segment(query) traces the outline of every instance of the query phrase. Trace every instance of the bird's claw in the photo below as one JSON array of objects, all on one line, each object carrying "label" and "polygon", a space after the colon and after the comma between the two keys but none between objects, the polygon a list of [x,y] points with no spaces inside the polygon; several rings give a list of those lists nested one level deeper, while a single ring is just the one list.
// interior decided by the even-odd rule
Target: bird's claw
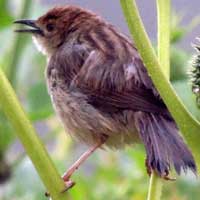
[{"label": "bird's claw", "polygon": [[151,168],[148,164],[147,159],[146,161],[146,166],[148,175],[151,176],[153,171],[159,176],[163,179],[167,181],[176,181],[176,178],[173,178],[169,176],[169,171],[164,172],[166,173],[160,174]]},{"label": "bird's claw", "polygon": [[165,173],[161,175],[161,179],[162,178],[167,181],[176,181],[176,178],[173,178],[169,176],[169,171],[166,171]]},{"label": "bird's claw", "polygon": [[63,193],[67,191],[73,187],[76,183],[74,181],[68,180],[69,181],[65,181],[65,188],[60,192]]},{"label": "bird's claw", "polygon": [[[65,188],[60,192],[63,193],[67,191],[72,188],[75,184],[75,182],[70,180],[66,181],[65,182]],[[49,192],[45,192],[45,195],[46,197],[50,197],[50,193]]]},{"label": "bird's claw", "polygon": [[161,177],[165,180],[170,181],[176,181],[176,178],[169,177],[168,175],[166,176]]}]

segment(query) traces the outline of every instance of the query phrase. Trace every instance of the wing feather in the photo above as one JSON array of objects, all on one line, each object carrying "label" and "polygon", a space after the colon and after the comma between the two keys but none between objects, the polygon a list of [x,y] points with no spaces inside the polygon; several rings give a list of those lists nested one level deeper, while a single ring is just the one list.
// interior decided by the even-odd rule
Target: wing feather
[{"label": "wing feather", "polygon": [[[149,112],[156,113],[168,114],[166,107],[160,98],[157,92],[154,88],[152,83],[143,65],[138,58],[133,58],[131,63],[124,64],[115,58],[109,58],[105,55],[100,52],[96,51],[92,51],[81,68],[78,74],[76,75],[71,83],[70,88],[72,90],[78,90],[85,94],[86,94],[89,103],[105,112],[116,112],[122,110],[128,110]],[[131,67],[133,69],[127,69]]]}]

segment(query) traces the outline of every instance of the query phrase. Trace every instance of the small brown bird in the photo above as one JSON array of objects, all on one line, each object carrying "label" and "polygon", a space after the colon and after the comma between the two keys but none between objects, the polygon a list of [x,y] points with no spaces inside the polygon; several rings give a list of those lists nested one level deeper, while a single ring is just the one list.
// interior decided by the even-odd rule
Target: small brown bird
[{"label": "small brown bird", "polygon": [[195,162],[191,153],[180,135],[176,124],[153,84],[148,74],[139,54],[132,41],[121,33],[110,24],[106,22],[99,16],[91,12],[75,6],[66,6],[62,7],[55,7],[36,20],[18,20],[14,22],[32,27],[18,30],[17,32],[32,33],[34,41],[41,52],[47,56],[48,65],[46,71],[46,75],[49,93],[51,97],[53,105],[67,132],[73,137],[90,146],[89,150],[71,167],[63,177],[68,189],[75,184],[69,179],[73,173],[97,148],[105,146],[118,149],[136,142],[139,140],[143,142],[147,153],[146,165],[149,173],[153,171],[163,178],[168,179],[169,171],[173,165],[178,174],[183,170],[191,169],[195,174],[196,170]]}]

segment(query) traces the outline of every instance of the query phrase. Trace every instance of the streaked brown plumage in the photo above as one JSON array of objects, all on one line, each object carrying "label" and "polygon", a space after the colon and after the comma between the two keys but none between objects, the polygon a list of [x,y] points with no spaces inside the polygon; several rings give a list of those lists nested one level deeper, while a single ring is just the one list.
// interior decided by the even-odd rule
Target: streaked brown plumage
[{"label": "streaked brown plumage", "polygon": [[[27,24],[35,29],[31,29],[18,30],[18,32],[29,32],[33,33],[33,37],[40,50],[48,57],[48,66],[46,72],[48,87],[55,109],[62,121],[67,132],[76,138],[92,147],[89,154],[102,145],[114,148],[120,148],[127,144],[132,144],[141,139],[145,146],[147,154],[147,165],[148,171],[154,171],[160,176],[167,179],[172,164],[179,175],[181,168],[185,171],[189,168],[196,173],[196,166],[192,155],[179,134],[178,129],[174,121],[165,105],[154,86],[134,45],[130,40],[96,14],[78,7],[70,6],[53,8],[46,14],[35,21],[27,20],[19,20],[15,23]],[[63,179],[68,182],[74,170],[74,165]],[[86,155],[81,162],[87,158]],[[76,167],[80,165],[79,162]]]}]

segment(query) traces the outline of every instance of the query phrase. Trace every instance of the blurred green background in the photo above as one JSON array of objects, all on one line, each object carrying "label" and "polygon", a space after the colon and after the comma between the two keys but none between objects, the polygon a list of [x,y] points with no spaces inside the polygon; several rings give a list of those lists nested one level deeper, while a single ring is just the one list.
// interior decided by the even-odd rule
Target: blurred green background
[{"label": "blurred green background", "polygon": [[[70,137],[67,137],[60,123],[54,113],[47,92],[44,77],[44,67],[46,63],[45,57],[38,53],[31,40],[30,36],[23,35],[19,36],[13,32],[14,28],[12,22],[16,19],[29,17],[32,18],[39,16],[49,8],[48,4],[45,4],[40,1],[22,1],[18,0],[8,1],[0,0],[0,65],[6,73],[27,113],[48,149],[61,175],[87,148],[78,143],[73,143]],[[142,145],[135,145],[135,147],[128,147],[123,151],[118,151],[114,152],[110,150],[106,151],[99,150],[74,174],[73,179],[77,184],[70,192],[72,199],[79,200],[142,200],[146,198],[148,189],[149,179],[144,165],[145,159],[144,149]],[[47,198],[44,195],[45,189],[29,159],[24,152],[22,147],[15,136],[15,132],[9,124],[2,112],[0,110],[0,200],[43,200]],[[197,17],[189,22],[187,27],[181,26],[181,16],[173,13],[171,31],[171,80],[175,88],[187,107],[198,120],[200,120],[200,112],[195,103],[195,98],[191,91],[191,87],[188,82],[187,73],[192,55],[195,51],[191,52],[181,49],[178,45],[193,29],[199,23],[199,18]],[[199,200],[200,194],[200,181],[189,172],[186,177],[183,173],[175,182],[164,182],[164,186],[162,200]]]}]

